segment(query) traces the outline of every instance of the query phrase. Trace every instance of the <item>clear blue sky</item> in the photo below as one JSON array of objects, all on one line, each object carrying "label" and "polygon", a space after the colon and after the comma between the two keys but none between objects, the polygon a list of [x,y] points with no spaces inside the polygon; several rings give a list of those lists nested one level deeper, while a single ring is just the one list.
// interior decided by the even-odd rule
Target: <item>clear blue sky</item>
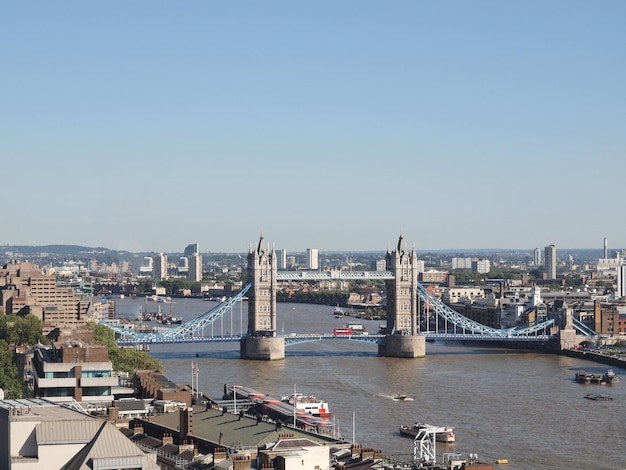
[{"label": "clear blue sky", "polygon": [[419,250],[466,248],[535,248],[554,243],[559,248],[601,248],[605,236],[611,247],[626,247],[625,185],[626,165],[626,1],[334,1],[257,1],[5,2],[0,9],[0,145],[3,203],[0,244],[75,244],[141,251],[181,252],[188,243],[199,242],[201,251],[242,252],[264,232],[265,240],[289,251],[303,251],[308,247],[346,251],[383,250],[401,234]]}]

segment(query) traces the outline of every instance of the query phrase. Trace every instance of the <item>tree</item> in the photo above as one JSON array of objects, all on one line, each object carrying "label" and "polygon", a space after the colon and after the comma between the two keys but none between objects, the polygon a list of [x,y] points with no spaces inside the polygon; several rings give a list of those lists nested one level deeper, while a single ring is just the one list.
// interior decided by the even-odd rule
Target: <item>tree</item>
[{"label": "tree", "polygon": [[3,390],[5,395],[5,399],[16,399],[22,397],[22,382],[18,376],[18,371],[13,359],[13,355],[6,341],[0,339],[0,386]]},{"label": "tree", "polygon": [[133,373],[140,369],[163,370],[162,364],[156,359],[151,356],[145,351],[139,351],[132,348],[119,348],[116,342],[114,332],[107,327],[98,323],[90,322],[86,325],[89,329],[94,331],[94,337],[96,342],[107,346],[109,352],[109,356],[114,370]]},{"label": "tree", "polygon": [[33,345],[39,342],[46,343],[49,341],[42,335],[42,321],[37,317],[33,315],[20,316],[12,314],[13,315],[0,315],[0,339],[5,340],[8,344],[21,345]]}]

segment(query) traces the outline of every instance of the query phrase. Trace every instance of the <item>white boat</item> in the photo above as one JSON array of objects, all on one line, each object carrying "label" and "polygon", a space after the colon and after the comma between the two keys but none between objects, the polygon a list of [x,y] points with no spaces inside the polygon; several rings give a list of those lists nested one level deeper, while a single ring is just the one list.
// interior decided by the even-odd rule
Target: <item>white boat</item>
[{"label": "white boat", "polygon": [[353,330],[353,332],[358,333],[364,331],[364,327],[363,324],[356,322],[349,322],[346,326],[346,328],[349,328]]},{"label": "white boat", "polygon": [[296,413],[305,414],[322,417],[327,417],[331,415],[329,408],[328,403],[311,395],[304,395],[300,393],[295,393],[281,398],[281,401],[295,407]]}]

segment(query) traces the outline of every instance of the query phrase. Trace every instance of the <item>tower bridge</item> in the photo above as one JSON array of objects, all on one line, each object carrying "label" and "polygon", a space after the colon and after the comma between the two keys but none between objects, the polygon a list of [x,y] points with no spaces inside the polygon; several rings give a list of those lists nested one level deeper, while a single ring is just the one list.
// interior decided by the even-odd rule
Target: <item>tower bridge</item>
[{"label": "tower bridge", "polygon": [[[268,360],[284,359],[285,347],[306,342],[325,340],[357,341],[377,344],[379,356],[409,358],[425,357],[425,340],[484,341],[497,341],[507,343],[531,343],[553,344],[555,348],[568,349],[583,341],[596,336],[595,332],[573,318],[570,312],[562,318],[553,318],[533,325],[503,329],[489,327],[467,318],[434,297],[417,280],[417,256],[414,249],[408,251],[401,234],[395,249],[386,251],[386,271],[278,271],[276,253],[265,245],[261,234],[258,244],[249,250],[247,264],[249,282],[237,293],[210,311],[180,326],[155,333],[140,333],[125,329],[118,325],[101,322],[115,331],[119,336],[118,344],[125,345],[214,342],[239,342],[241,359]],[[386,335],[343,335],[298,333],[285,336],[277,333],[276,297],[278,281],[306,282],[327,280],[385,280],[387,295]],[[248,299],[248,328],[244,335],[205,336],[204,331],[242,300],[246,295]],[[445,326],[434,331],[419,331],[418,324],[420,305],[427,306]]]}]

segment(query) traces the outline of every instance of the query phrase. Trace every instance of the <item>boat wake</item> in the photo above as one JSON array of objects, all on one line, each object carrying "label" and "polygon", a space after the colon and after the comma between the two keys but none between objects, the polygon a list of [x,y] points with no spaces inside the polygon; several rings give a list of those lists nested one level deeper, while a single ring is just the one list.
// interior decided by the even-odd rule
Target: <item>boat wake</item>
[{"label": "boat wake", "polygon": [[383,397],[388,399],[392,399],[394,401],[413,401],[414,399],[405,395],[401,394],[397,394],[393,395],[380,395]]}]

